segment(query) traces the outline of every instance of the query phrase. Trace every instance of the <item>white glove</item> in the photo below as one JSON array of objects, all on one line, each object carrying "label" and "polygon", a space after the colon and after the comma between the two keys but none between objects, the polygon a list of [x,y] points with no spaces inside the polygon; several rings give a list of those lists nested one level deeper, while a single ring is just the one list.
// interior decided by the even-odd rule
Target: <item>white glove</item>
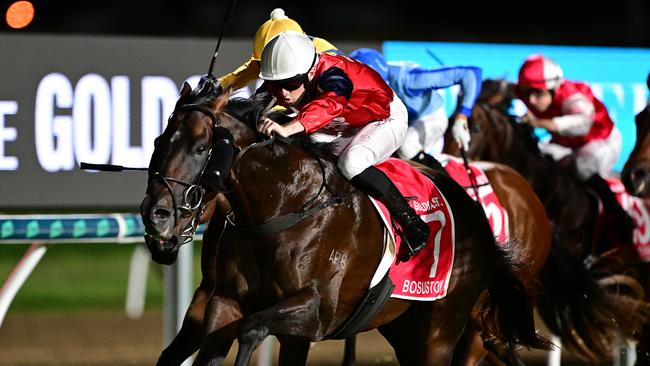
[{"label": "white glove", "polygon": [[466,151],[469,149],[469,144],[471,137],[468,128],[467,120],[460,118],[456,119],[452,128],[452,135],[454,139],[459,145],[461,147]]}]

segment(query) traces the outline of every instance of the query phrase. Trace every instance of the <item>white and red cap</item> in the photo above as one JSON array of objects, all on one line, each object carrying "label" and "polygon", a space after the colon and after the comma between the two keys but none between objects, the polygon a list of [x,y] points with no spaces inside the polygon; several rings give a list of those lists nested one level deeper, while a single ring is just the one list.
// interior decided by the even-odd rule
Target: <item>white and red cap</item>
[{"label": "white and red cap", "polygon": [[560,66],[554,61],[549,58],[542,55],[536,54],[528,57],[520,68],[517,87],[526,87],[538,89],[554,90],[563,83],[563,72]]}]

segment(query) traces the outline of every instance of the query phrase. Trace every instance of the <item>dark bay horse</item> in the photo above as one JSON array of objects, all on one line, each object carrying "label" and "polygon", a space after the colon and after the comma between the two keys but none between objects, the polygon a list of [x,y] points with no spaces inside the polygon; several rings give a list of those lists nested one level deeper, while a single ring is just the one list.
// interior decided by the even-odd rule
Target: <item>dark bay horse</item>
[{"label": "dark bay horse", "polygon": [[[310,341],[324,340],[347,319],[363,298],[381,257],[383,238],[381,223],[369,200],[341,178],[332,160],[314,154],[315,149],[298,144],[272,142],[253,144],[258,137],[253,127],[259,117],[249,101],[242,102],[248,109],[228,103],[228,94],[217,94],[215,85],[210,81],[193,91],[186,83],[166,129],[157,140],[151,164],[151,178],[141,208],[147,234],[145,238],[154,258],[168,260],[191,233],[197,217],[204,216],[205,203],[217,194],[205,188],[224,185],[221,190],[232,209],[232,225],[226,225],[219,239],[208,234],[203,241],[221,239],[213,255],[216,273],[202,321],[202,334],[191,347],[200,348],[195,364],[220,364],[236,338],[239,342],[236,365],[246,365],[254,349],[269,335],[277,336],[282,346],[279,360],[283,364],[304,364]],[[517,344],[534,347],[545,347],[547,343],[535,333],[531,308],[521,282],[511,273],[515,264],[496,244],[484,214],[456,183],[441,174],[434,178],[450,205],[455,218],[456,255],[446,298],[431,302],[415,302],[390,298],[367,329],[377,328],[394,348],[399,361],[406,365],[418,364],[445,365],[450,363],[457,342],[481,293],[487,288],[490,294],[487,310],[480,318],[486,334],[510,349]],[[260,233],[263,224],[296,214],[304,219],[270,234]],[[224,180],[218,185],[203,183],[214,164]],[[163,351],[159,364],[174,364],[173,355]],[[208,229],[219,228],[223,215],[212,216]],[[234,158],[222,149],[229,144],[238,152]],[[320,209],[305,215],[307,210],[320,205]],[[332,263],[332,253],[337,253],[337,263]]]},{"label": "dark bay horse", "polygon": [[[532,128],[507,113],[513,96],[511,87],[503,81],[486,80],[471,116],[470,123],[472,138],[468,155],[474,159],[497,161],[511,166],[527,179],[543,203],[554,226],[554,243],[548,261],[542,270],[541,291],[538,306],[540,314],[550,330],[561,338],[564,344],[588,360],[605,359],[610,358],[612,337],[618,332],[631,337],[648,318],[648,303],[643,301],[643,290],[639,282],[626,275],[631,268],[621,262],[621,258],[615,255],[602,255],[611,249],[604,239],[610,236],[606,226],[597,226],[598,204],[595,197],[570,173],[540,151]],[[615,292],[609,291],[613,282],[617,284]],[[556,284],[544,278],[555,277]],[[445,144],[451,148],[455,144]]]},{"label": "dark bay horse", "polygon": [[[645,108],[635,116],[636,132],[636,140],[634,148],[627,160],[621,175],[622,179],[627,191],[633,195],[650,199],[650,105],[648,103]],[[650,73],[647,80],[648,89],[650,90]]]}]

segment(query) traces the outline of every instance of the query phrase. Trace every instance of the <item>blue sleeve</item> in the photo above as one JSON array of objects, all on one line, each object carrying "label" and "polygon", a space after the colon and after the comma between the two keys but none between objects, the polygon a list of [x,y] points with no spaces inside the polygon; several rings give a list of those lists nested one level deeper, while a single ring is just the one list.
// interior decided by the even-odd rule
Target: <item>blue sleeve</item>
[{"label": "blue sleeve", "polygon": [[331,91],[338,95],[344,96],[349,102],[353,88],[353,83],[345,72],[341,69],[337,67],[332,67],[325,71],[318,77],[316,81],[321,90],[327,91]]},{"label": "blue sleeve", "polygon": [[469,116],[475,101],[481,90],[482,76],[481,68],[468,66],[453,67],[436,69],[426,69],[416,68],[409,71],[404,77],[408,78],[404,81],[409,93],[416,95],[434,89],[439,89],[449,87],[453,85],[460,85],[462,94],[461,108],[460,112]]}]

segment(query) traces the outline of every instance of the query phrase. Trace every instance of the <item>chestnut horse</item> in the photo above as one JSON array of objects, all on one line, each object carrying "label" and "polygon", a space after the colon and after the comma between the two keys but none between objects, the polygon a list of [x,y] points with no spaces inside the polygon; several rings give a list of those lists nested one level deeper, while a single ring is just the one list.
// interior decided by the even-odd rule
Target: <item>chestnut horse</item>
[{"label": "chestnut horse", "polygon": [[[269,335],[275,335],[281,343],[280,362],[284,364],[304,364],[310,341],[326,340],[354,311],[363,298],[383,252],[383,229],[379,218],[368,198],[356,190],[339,174],[334,162],[313,145],[306,143],[284,143],[271,140],[258,144],[255,127],[263,103],[247,100],[227,106],[229,93],[220,94],[215,83],[209,80],[193,91],[186,82],[165,130],[157,140],[150,167],[151,178],[140,210],[147,233],[145,239],[154,259],[167,262],[194,231],[195,226],[205,214],[206,202],[215,197],[212,187],[220,187],[232,209],[232,225],[226,225],[214,254],[216,272],[213,289],[205,306],[202,337],[191,347],[200,348],[195,364],[221,364],[234,340],[240,342],[235,365],[247,365],[254,349]],[[457,184],[444,175],[435,175],[435,182],[445,197],[456,219],[454,227],[456,253],[446,297],[432,302],[419,302],[390,298],[367,328],[377,328],[393,347],[401,364],[447,365],[451,362],[456,344],[483,289],[491,294],[480,319],[486,334],[508,350],[519,344],[529,347],[547,347],[547,342],[536,334],[530,304],[522,284],[511,271],[518,264],[497,246],[483,212]],[[164,351],[158,364],[174,364],[179,360]],[[331,264],[331,252],[339,252],[337,264]],[[213,172],[221,172],[222,180],[212,180]],[[217,239],[207,232],[205,240]],[[291,345],[291,352],[283,351],[285,345]],[[285,225],[293,216],[300,219]],[[280,229],[266,232],[270,225]]]},{"label": "chestnut horse", "polygon": [[[608,359],[611,355],[612,337],[619,332],[626,336],[632,336],[648,318],[649,304],[643,301],[643,290],[640,284],[631,277],[613,273],[627,273],[629,266],[620,263],[620,257],[603,255],[609,248],[603,239],[610,235],[606,227],[597,227],[598,201],[571,173],[561,167],[549,157],[543,156],[537,145],[538,141],[529,125],[520,122],[508,112],[513,97],[512,86],[501,80],[485,80],[469,121],[472,138],[468,155],[474,159],[497,161],[513,167],[527,179],[545,206],[548,215],[554,226],[553,250],[564,254],[551,256],[542,270],[541,292],[538,301],[538,310],[549,329],[560,337],[564,345],[573,350],[587,360]],[[608,291],[613,283],[631,290],[625,293]],[[549,276],[555,276],[557,283],[543,280]],[[561,271],[573,271],[573,276],[568,276]],[[449,153],[458,153],[448,149]]]}]

